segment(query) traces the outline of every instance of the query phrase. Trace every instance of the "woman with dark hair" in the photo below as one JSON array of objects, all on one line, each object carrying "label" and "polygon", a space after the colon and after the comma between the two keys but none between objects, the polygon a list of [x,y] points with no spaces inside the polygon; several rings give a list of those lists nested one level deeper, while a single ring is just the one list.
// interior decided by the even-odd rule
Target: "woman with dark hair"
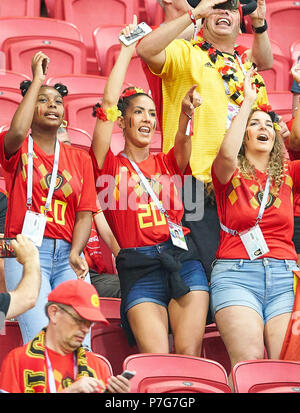
[{"label": "woman with dark hair", "polygon": [[278,132],[278,117],[269,106],[255,107],[256,91],[255,85],[251,81],[254,69],[251,69],[246,75],[244,83],[245,96],[240,110],[226,134],[217,156],[212,166],[212,175],[221,227],[221,238],[211,279],[211,307],[217,325],[230,357],[232,366],[243,360],[264,358],[265,346],[269,358],[279,358],[282,345],[293,307],[294,300],[293,285],[294,271],[299,270],[296,263],[297,255],[292,241],[293,231],[293,195],[300,192],[300,161],[293,162],[286,160],[282,141]]},{"label": "woman with dark hair", "polygon": [[[116,263],[121,287],[121,311],[122,321],[130,343],[136,341],[141,352],[169,353],[169,324],[174,337],[174,345],[176,353],[200,356],[202,339],[205,327],[208,305],[208,285],[204,270],[196,255],[187,229],[181,226],[183,211],[180,194],[183,176],[189,162],[191,143],[190,131],[188,127],[195,108],[201,104],[201,98],[195,91],[197,85],[187,85],[187,93],[182,102],[182,109],[174,146],[168,154],[159,153],[154,155],[150,151],[150,145],[156,126],[156,112],[154,103],[151,97],[140,89],[133,87],[127,89],[120,95],[126,72],[136,45],[126,46],[122,43],[120,53],[107,82],[102,103],[95,108],[95,114],[98,118],[94,129],[91,155],[93,160],[98,194],[103,212],[121,249],[116,259]],[[117,121],[123,132],[125,143],[124,150],[116,156],[109,150],[113,128],[113,121]],[[136,17],[134,23],[126,27],[122,32],[127,37],[136,25]],[[175,236],[175,230],[179,231],[180,237]]]},{"label": "woman with dark hair", "polygon": [[[63,122],[64,114],[63,98],[67,93],[67,87],[57,83],[54,87],[43,84],[50,59],[39,51],[33,58],[32,63],[33,80],[21,83],[23,99],[12,119],[9,129],[0,135],[0,162],[4,171],[8,196],[8,208],[6,219],[5,236],[14,237],[21,232],[29,237],[39,249],[41,264],[42,279],[39,297],[35,307],[18,318],[24,342],[31,340],[47,323],[44,307],[49,292],[63,281],[76,278],[84,278],[88,272],[88,267],[82,253],[90,234],[92,213],[97,210],[95,186],[92,177],[92,165],[89,155],[84,151],[59,142],[57,138],[57,130]],[[6,259],[5,264],[5,275],[7,290],[13,290],[21,279],[22,267],[15,259]]]}]

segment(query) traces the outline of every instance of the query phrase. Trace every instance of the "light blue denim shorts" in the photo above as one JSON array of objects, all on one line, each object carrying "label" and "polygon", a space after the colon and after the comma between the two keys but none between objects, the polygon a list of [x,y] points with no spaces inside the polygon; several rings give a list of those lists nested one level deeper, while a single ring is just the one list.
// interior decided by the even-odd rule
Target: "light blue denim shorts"
[{"label": "light blue denim shorts", "polygon": [[270,258],[264,258],[253,261],[241,259],[232,260],[224,259],[220,259],[215,262],[211,276],[210,293],[210,304],[213,317],[216,312],[223,308],[230,306],[246,306],[255,310],[265,322],[278,315],[292,311],[294,302],[293,283],[293,270],[300,270],[295,261],[291,260],[281,260]]}]

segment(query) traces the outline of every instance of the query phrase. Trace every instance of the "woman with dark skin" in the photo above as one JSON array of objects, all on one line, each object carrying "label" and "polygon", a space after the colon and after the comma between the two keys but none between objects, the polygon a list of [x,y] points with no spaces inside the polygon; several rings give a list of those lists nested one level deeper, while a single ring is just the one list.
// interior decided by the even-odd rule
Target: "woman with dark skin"
[{"label": "woman with dark skin", "polygon": [[[0,159],[6,179],[6,187],[9,194],[8,209],[6,219],[5,236],[13,237],[22,232],[34,241],[39,248],[41,264],[42,280],[40,294],[36,306],[18,318],[24,342],[30,341],[48,322],[44,312],[44,305],[51,290],[64,281],[78,277],[84,279],[88,272],[88,267],[81,255],[88,239],[91,227],[92,212],[96,210],[96,194],[93,182],[91,181],[92,167],[89,155],[85,151],[57,142],[57,131],[63,121],[64,115],[63,97],[67,92],[67,88],[63,85],[48,86],[43,84],[48,68],[49,58],[39,51],[33,58],[32,63],[33,81],[20,84],[24,97],[12,119],[9,129],[0,136]],[[5,260],[5,277],[8,290],[14,289],[21,277],[21,266],[13,259]]]}]

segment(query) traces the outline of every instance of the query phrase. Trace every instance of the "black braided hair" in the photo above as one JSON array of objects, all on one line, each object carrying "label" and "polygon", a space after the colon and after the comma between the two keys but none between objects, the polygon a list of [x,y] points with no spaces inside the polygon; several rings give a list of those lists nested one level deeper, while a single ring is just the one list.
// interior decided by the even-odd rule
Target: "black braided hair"
[{"label": "black braided hair", "polygon": [[[40,87],[51,87],[55,89],[59,92],[62,97],[67,96],[68,92],[68,90],[66,86],[60,83],[56,83],[54,86],[46,85],[45,84]],[[25,96],[32,82],[29,80],[25,80],[20,83],[20,88],[22,96]]]}]

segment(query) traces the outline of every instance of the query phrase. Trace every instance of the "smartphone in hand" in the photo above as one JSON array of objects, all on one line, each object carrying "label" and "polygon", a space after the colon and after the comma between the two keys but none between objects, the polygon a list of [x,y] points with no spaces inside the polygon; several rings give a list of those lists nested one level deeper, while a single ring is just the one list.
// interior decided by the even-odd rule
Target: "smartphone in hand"
[{"label": "smartphone in hand", "polygon": [[[135,376],[136,372],[127,370],[124,370],[121,374],[121,375],[129,380],[133,378]],[[102,392],[105,393],[109,393],[109,391],[110,390],[106,389]]]},{"label": "smartphone in hand", "polygon": [[143,37],[152,31],[151,27],[146,24],[145,22],[142,22],[136,26],[130,36],[121,35],[119,36],[119,40],[127,46],[135,42]]}]

